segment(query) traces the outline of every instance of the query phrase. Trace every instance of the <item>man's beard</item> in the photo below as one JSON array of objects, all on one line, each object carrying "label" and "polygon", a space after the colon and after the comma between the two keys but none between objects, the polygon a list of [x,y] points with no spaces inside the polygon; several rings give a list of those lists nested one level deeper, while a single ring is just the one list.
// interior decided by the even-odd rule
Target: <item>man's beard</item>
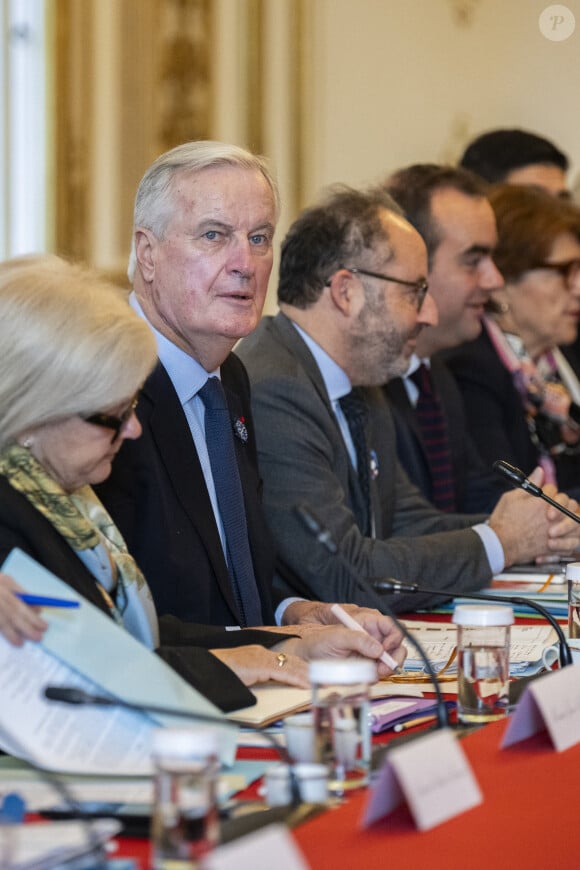
[{"label": "man's beard", "polygon": [[406,372],[409,362],[409,355],[405,351],[405,346],[409,340],[415,338],[421,329],[415,325],[412,330],[408,330],[403,333],[389,322],[389,313],[384,299],[371,301],[367,296],[367,301],[353,325],[350,335],[350,360],[349,373],[352,384],[370,386],[381,385],[394,378],[402,376]]}]

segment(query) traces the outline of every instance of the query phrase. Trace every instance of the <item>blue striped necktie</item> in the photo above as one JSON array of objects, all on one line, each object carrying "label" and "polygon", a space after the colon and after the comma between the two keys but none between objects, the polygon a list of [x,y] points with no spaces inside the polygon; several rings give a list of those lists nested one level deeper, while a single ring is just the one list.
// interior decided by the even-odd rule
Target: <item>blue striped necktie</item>
[{"label": "blue striped necktie", "polygon": [[226,540],[226,557],[233,591],[241,616],[240,625],[245,626],[262,625],[261,604],[254,573],[249,543],[243,492],[235,452],[232,421],[221,382],[217,377],[210,377],[198,393],[205,406],[205,436],[215,489]]},{"label": "blue striped necktie", "polygon": [[446,512],[454,512],[456,508],[451,453],[447,424],[440,401],[434,389],[430,370],[422,363],[411,376],[419,391],[416,407],[416,416],[431,476],[432,490],[431,502],[439,509]]}]

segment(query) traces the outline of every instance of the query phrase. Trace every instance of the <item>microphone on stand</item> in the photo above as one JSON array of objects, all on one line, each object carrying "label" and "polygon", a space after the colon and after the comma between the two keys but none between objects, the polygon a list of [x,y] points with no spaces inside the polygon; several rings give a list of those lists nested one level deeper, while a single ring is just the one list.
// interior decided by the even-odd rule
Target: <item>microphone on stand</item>
[{"label": "microphone on stand", "polygon": [[544,493],[541,488],[528,479],[523,471],[503,460],[498,460],[493,463],[493,470],[498,473],[511,482],[514,487],[522,489],[534,497],[539,497],[576,522],[580,524],[580,516],[569,510]]},{"label": "microphone on stand", "polygon": [[[334,555],[338,554],[338,548],[329,529],[323,526],[319,519],[306,504],[299,504],[294,507],[295,513],[301,521],[306,530],[330,553]],[[341,559],[342,563],[348,567],[352,576],[352,569],[344,559]]]},{"label": "microphone on stand", "polygon": [[373,589],[379,593],[426,593],[434,595],[443,595],[447,597],[458,597],[473,600],[485,600],[522,606],[527,606],[536,611],[551,625],[557,634],[560,647],[560,667],[562,668],[573,663],[570,649],[561,627],[553,615],[545,608],[537,602],[518,596],[502,596],[486,592],[469,593],[459,589],[454,591],[447,589],[443,594],[440,590],[416,584],[403,583],[389,579],[378,579],[370,581]]},{"label": "microphone on stand", "polygon": [[[109,707],[117,706],[141,713],[153,713],[177,717],[229,727],[238,727],[237,723],[228,719],[205,713],[193,713],[183,709],[150,704],[141,704],[127,701],[117,698],[88,692],[75,687],[59,686],[47,686],[43,692],[47,700],[81,706],[86,705]],[[276,741],[272,740],[273,745],[281,754],[285,753],[285,748],[279,745]]]},{"label": "microphone on stand", "polygon": [[[322,546],[346,568],[350,576],[357,586],[364,591],[365,595],[374,592],[374,588],[362,584],[349,562],[341,554],[331,532],[320,520],[307,504],[302,503],[294,506],[294,512],[305,528],[318,542]],[[408,641],[416,648],[430,678],[433,684],[436,696],[438,727],[445,728],[450,726],[448,713],[437,676],[429,659],[420,643],[377,594],[375,605],[380,612],[385,612],[394,622]]]},{"label": "microphone on stand", "polygon": [[[524,472],[520,469],[503,460],[498,460],[493,463],[493,470],[511,482],[514,487],[521,488],[532,496],[540,498],[577,523],[580,523],[580,516],[561,505],[553,499],[545,494],[541,488],[528,479]],[[552,625],[557,632],[560,643],[561,657],[561,668],[568,664],[572,664],[572,658],[569,646],[559,625],[544,608],[532,602],[525,600],[527,604],[540,612]]]},{"label": "microphone on stand", "polygon": [[[142,704],[126,701],[116,697],[111,697],[88,692],[74,687],[60,686],[46,686],[43,694],[47,700],[82,706],[119,707],[141,713],[152,713],[183,718],[192,721],[239,728],[238,724],[231,720],[204,713],[193,713],[183,709],[151,704]],[[289,771],[292,799],[292,807],[296,807],[302,802],[298,783],[291,758],[285,746],[281,745],[269,731],[253,727],[250,729],[262,735],[288,766]]]}]

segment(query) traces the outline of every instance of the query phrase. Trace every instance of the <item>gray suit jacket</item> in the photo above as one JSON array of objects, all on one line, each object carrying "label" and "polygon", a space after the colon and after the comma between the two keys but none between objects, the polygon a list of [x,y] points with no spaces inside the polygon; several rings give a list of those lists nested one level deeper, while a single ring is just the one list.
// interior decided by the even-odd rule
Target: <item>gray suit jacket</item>
[{"label": "gray suit jacket", "polygon": [[[376,539],[363,536],[358,525],[362,498],[358,478],[351,462],[317,364],[290,320],[281,313],[274,318],[264,318],[255,332],[241,343],[236,351],[246,365],[252,383],[252,405],[256,428],[260,470],[264,485],[264,510],[278,549],[276,585],[281,591],[307,594],[315,598],[377,606],[377,598],[367,581],[385,576],[432,586],[442,590],[481,588],[490,578],[490,567],[480,538],[469,526],[484,517],[441,513],[430,505],[408,479],[397,460],[394,428],[390,410],[379,388],[366,389],[370,413],[368,437],[369,451],[374,451],[378,473],[371,482],[371,501],[376,524]],[[332,534],[339,547],[339,557],[330,555],[303,527],[293,508],[302,502],[309,505]],[[385,597],[384,604],[401,612],[443,600],[417,594]]]}]

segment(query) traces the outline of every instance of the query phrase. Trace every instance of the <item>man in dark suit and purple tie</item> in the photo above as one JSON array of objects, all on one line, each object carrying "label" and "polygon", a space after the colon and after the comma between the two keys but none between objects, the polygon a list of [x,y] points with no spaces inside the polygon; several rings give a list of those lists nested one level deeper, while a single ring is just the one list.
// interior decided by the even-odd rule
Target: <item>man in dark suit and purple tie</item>
[{"label": "man in dark suit and purple tie", "polygon": [[387,179],[384,186],[400,205],[409,221],[422,236],[427,246],[429,287],[438,307],[439,323],[418,336],[416,350],[404,375],[389,382],[383,387],[394,411],[399,459],[412,480],[429,500],[442,510],[491,511],[505,488],[500,478],[485,466],[467,430],[461,394],[440,353],[477,337],[481,331],[481,317],[492,290],[502,285],[502,277],[492,259],[497,239],[495,217],[485,194],[485,185],[478,177],[466,170],[432,164],[415,164],[400,170]]}]

